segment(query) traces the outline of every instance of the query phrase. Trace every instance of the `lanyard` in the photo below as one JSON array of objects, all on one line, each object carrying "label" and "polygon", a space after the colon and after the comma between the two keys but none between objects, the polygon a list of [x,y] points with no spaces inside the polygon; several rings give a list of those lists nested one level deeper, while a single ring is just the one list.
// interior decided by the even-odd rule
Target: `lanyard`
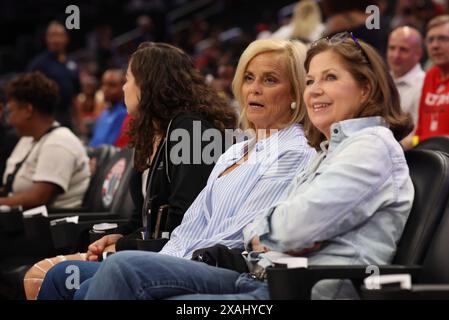
[{"label": "lanyard", "polygon": [[[171,179],[168,170],[169,163],[168,158],[169,152],[168,147],[168,143],[167,139],[169,138],[171,125],[174,119],[173,119],[168,123],[167,131],[164,138],[158,147],[158,151],[153,159],[151,167],[149,174],[148,181],[147,190],[143,205],[141,214],[142,216],[143,231],[142,232],[142,239],[146,240],[150,239],[151,235],[151,228],[152,230],[151,222],[152,206],[153,202],[157,197],[159,195],[152,195],[151,192],[153,181],[153,176],[157,166],[160,160],[161,153],[165,148],[165,172],[167,179],[168,183],[171,184]],[[157,223],[158,228],[160,228],[160,224]],[[157,238],[157,232],[154,237]]]}]

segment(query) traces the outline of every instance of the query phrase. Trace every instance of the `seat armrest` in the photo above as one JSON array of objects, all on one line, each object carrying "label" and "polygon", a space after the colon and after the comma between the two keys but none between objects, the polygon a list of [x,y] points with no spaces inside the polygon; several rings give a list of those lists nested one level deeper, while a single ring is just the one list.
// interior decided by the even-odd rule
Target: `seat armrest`
[{"label": "seat armrest", "polygon": [[73,212],[61,213],[50,213],[49,212],[48,217],[50,220],[63,218],[74,216],[79,216],[79,221],[106,220],[110,220],[117,219],[117,215],[111,215],[111,213],[109,212],[75,212],[71,211]]},{"label": "seat armrest", "polygon": [[[359,287],[364,279],[372,274],[366,270],[368,266],[364,265],[358,266],[346,266],[337,265],[333,266],[310,266],[307,268],[294,268],[290,269],[284,268],[268,268],[267,271],[269,291],[271,299],[294,300],[307,300],[311,299],[311,291],[314,285],[321,280],[332,279],[348,279],[352,280],[355,286]],[[383,265],[379,267],[379,275],[387,274],[410,273],[414,279],[418,276],[421,270],[420,266]]]},{"label": "seat armrest", "polygon": [[80,213],[84,212],[88,213],[89,211],[90,210],[86,207],[67,208],[53,208],[53,207],[47,209],[49,214],[61,214],[70,213],[68,214],[76,213]]},{"label": "seat armrest", "polygon": [[361,298],[368,300],[449,300],[449,284],[419,284],[417,285],[413,285],[411,289],[407,290],[401,289],[397,287],[385,287],[380,289],[372,290],[367,289],[365,286],[362,286],[360,292]]},{"label": "seat armrest", "polygon": [[51,234],[53,241],[54,247],[60,250],[69,251],[67,252],[76,251],[82,251],[86,250],[91,241],[90,240],[89,232],[95,224],[107,222],[110,223],[117,223],[118,225],[129,222],[125,219],[103,219],[101,220],[97,220],[79,221],[77,224],[73,223],[62,223],[51,226]]}]

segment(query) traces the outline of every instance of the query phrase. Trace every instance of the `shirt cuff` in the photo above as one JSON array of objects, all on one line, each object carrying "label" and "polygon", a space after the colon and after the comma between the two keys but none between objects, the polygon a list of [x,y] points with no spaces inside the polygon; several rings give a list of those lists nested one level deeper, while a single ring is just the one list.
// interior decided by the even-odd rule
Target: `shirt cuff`
[{"label": "shirt cuff", "polygon": [[259,238],[262,244],[267,245],[271,250],[272,248],[271,233],[272,233],[271,226],[271,217],[276,207],[272,207],[269,211],[267,215],[262,219],[259,222],[255,228],[254,232]]}]

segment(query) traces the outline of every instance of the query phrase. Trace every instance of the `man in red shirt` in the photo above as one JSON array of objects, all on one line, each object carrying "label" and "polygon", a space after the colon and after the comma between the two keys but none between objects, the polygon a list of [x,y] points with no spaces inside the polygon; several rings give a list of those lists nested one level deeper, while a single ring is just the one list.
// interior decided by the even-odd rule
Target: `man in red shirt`
[{"label": "man in red shirt", "polygon": [[441,15],[431,20],[427,27],[426,42],[428,53],[434,64],[434,66],[427,71],[423,86],[419,110],[418,123],[416,133],[420,142],[433,136],[444,135],[449,135],[449,15]]}]

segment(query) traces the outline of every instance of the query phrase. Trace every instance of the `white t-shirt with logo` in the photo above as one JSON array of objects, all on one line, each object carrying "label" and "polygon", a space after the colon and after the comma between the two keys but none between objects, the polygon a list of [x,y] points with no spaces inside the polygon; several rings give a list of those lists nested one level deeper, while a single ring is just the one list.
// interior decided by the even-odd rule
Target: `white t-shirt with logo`
[{"label": "white t-shirt with logo", "polygon": [[12,188],[12,193],[19,193],[27,191],[31,188],[34,182],[49,182],[57,185],[63,190],[49,206],[60,208],[72,208],[80,206],[90,181],[89,161],[86,151],[81,142],[70,130],[64,127],[59,127],[44,136],[36,143],[32,137],[22,137],[19,141],[8,160],[3,179],[4,184],[6,181],[6,177],[14,171],[15,165],[23,160],[35,143],[35,145],[30,154],[19,170],[14,180]]}]

